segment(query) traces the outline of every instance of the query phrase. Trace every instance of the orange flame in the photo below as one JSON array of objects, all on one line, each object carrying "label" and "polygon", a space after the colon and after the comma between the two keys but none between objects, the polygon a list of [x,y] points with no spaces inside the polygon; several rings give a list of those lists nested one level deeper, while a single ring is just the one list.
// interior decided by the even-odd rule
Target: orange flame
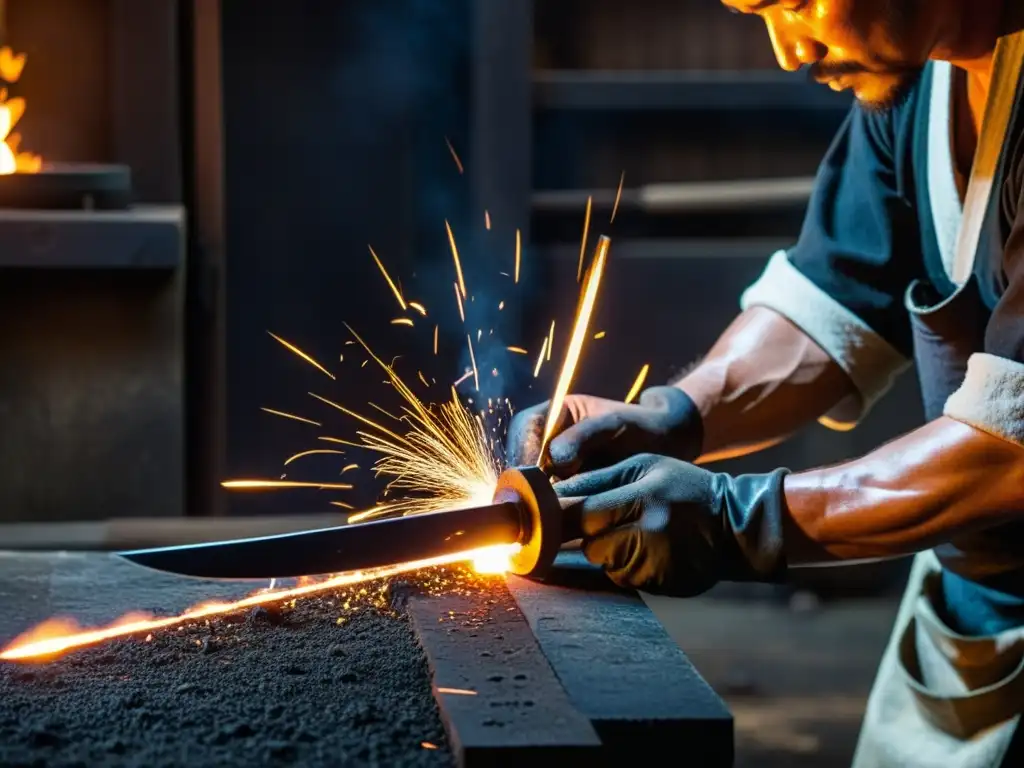
[{"label": "orange flame", "polygon": [[[40,156],[31,153],[19,151],[21,136],[12,132],[24,113],[27,104],[23,98],[7,98],[7,89],[3,87],[0,91],[0,175],[9,175],[17,172],[24,173],[35,173],[41,171],[42,161]],[[9,46],[0,47],[0,79],[11,85],[19,80],[26,61],[26,54],[15,54]]]},{"label": "orange flame", "polygon": [[100,643],[107,640],[139,634],[209,617],[227,614],[257,606],[289,600],[336,588],[397,575],[425,568],[464,562],[481,562],[481,573],[501,573],[507,570],[510,558],[518,548],[518,544],[498,544],[492,546],[365,571],[357,571],[333,576],[324,581],[281,590],[261,591],[233,603],[213,602],[201,604],[173,617],[155,618],[147,614],[134,613],[124,616],[106,627],[89,629],[81,628],[74,620],[66,618],[51,619],[21,635],[0,653],[0,660],[15,661],[34,661],[51,660],[66,652]]}]

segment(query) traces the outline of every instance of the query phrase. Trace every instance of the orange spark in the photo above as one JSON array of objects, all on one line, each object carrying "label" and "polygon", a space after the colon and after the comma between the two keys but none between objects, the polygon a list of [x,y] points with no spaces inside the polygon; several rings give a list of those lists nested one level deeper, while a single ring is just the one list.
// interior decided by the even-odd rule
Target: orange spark
[{"label": "orange spark", "polygon": [[279,337],[273,333],[268,331],[268,334],[286,348],[328,376],[333,380],[336,380],[336,377],[309,355],[290,343]]},{"label": "orange spark", "polygon": [[340,444],[360,448],[364,448],[365,446],[359,443],[345,440],[333,437],[323,436],[316,438],[319,440],[336,444]]},{"label": "orange spark", "polygon": [[285,467],[300,458],[311,455],[326,454],[344,455],[344,451],[329,449],[315,449],[298,453],[288,458],[284,463]]},{"label": "orange spark", "polygon": [[584,256],[587,244],[592,206],[592,197],[588,196],[586,207],[584,224],[579,257],[577,277],[578,284],[582,280]]},{"label": "orange spark", "polygon": [[648,364],[644,364],[626,397],[624,402],[628,404],[632,402],[640,392],[649,371],[650,365]]},{"label": "orange spark", "polygon": [[423,316],[427,316],[427,311],[425,307],[420,303],[411,301],[407,303],[409,307],[416,310]]},{"label": "orange spark", "polygon": [[453,383],[452,387],[457,387],[469,378],[473,376],[473,370],[467,370],[462,376]]},{"label": "orange spark", "polygon": [[467,293],[456,242],[450,225],[446,219],[445,224],[455,266],[458,280],[458,284],[462,298],[466,298]]},{"label": "orange spark", "polygon": [[522,347],[510,346],[506,350],[515,354],[527,355],[528,351]]},{"label": "orange spark", "polygon": [[434,335],[433,340],[433,352],[435,356],[438,354],[438,334],[439,326],[435,325]]},{"label": "orange spark", "polygon": [[588,272],[569,343],[548,412],[539,455],[543,457],[558,421],[564,400],[571,386],[579,360],[591,316],[594,308],[610,245],[610,239],[602,235],[598,242],[593,262]]},{"label": "orange spark", "polygon": [[189,609],[178,616],[155,618],[139,613],[131,614],[105,627],[92,629],[83,629],[70,619],[54,619],[44,623],[17,638],[0,653],[0,660],[17,661],[52,659],[65,652],[97,644],[110,639],[135,635],[184,623],[245,610],[256,606],[285,601],[354,584],[385,578],[421,569],[480,559],[489,563],[497,551],[504,551],[508,557],[519,547],[514,544],[498,544],[494,546],[460,552],[425,560],[409,562],[385,567],[335,575],[321,582],[299,586],[294,588],[271,591],[262,590],[238,601],[230,603],[218,602],[205,603]]},{"label": "orange spark", "polygon": [[390,324],[395,325],[399,325],[408,326],[412,327],[414,324],[412,319],[408,318],[397,318],[390,321]]},{"label": "orange spark", "polygon": [[450,140],[446,136],[445,141],[452,157],[457,167],[458,171],[460,175],[464,174],[464,168],[460,159],[457,153]]},{"label": "orange spark", "polygon": [[354,487],[349,484],[340,484],[316,482],[281,481],[256,479],[254,480],[241,480],[225,481],[221,483],[223,488],[237,490],[260,490],[306,488],[341,490],[350,490]]},{"label": "orange spark", "polygon": [[357,419],[365,424],[378,430],[406,444],[407,440],[377,423],[338,404],[328,399],[309,391],[309,395],[353,418]]},{"label": "orange spark", "polygon": [[519,282],[521,256],[521,232],[517,228],[516,233],[515,266],[514,271],[514,282],[517,283]]},{"label": "orange spark", "polygon": [[378,405],[372,402],[367,403],[381,413],[396,421],[401,422],[401,418],[394,415]]},{"label": "orange spark", "polygon": [[335,501],[331,501],[330,504],[331,505],[348,510],[352,510],[356,509],[352,505],[341,502]]},{"label": "orange spark", "polygon": [[625,172],[623,171],[620,176],[620,179],[616,195],[610,220],[610,224],[614,222],[616,216],[620,201],[624,183]]},{"label": "orange spark", "polygon": [[340,475],[349,471],[354,470],[359,468],[359,464],[349,464],[342,468]]},{"label": "orange spark", "polygon": [[275,410],[263,407],[261,410],[270,414],[308,424],[319,427],[323,425],[318,422],[288,413]]},{"label": "orange spark", "polygon": [[479,392],[479,380],[476,361],[471,338],[467,333],[467,340],[472,367],[472,371],[475,384],[475,389]]},{"label": "orange spark", "polygon": [[460,294],[459,287],[457,283],[454,284],[455,293],[457,300],[459,312],[460,317],[463,323],[465,323],[465,317],[462,299],[462,295]]},{"label": "orange spark", "polygon": [[549,333],[548,340],[548,344],[546,354],[546,361],[551,361],[552,354],[554,343],[555,322],[556,321],[552,320]]},{"label": "orange spark", "polygon": [[491,231],[491,220],[490,216],[489,211],[485,210],[485,226],[486,230]]},{"label": "orange spark", "polygon": [[603,339],[606,335],[606,331],[601,331],[597,333],[592,337],[596,340],[598,340]]},{"label": "orange spark", "polygon": [[545,360],[545,356],[549,341],[547,337],[545,337],[538,359],[535,366],[534,374],[534,378],[538,377],[542,365]]},{"label": "orange spark", "polygon": [[432,743],[425,741],[421,743],[421,747],[430,750],[435,750],[439,748]]},{"label": "orange spark", "polygon": [[478,695],[477,691],[445,687],[438,687],[437,689],[438,693],[451,695],[474,696]]},{"label": "orange spark", "polygon": [[501,301],[500,301],[498,306],[498,310],[501,311],[504,309],[505,302],[503,300]]},{"label": "orange spark", "polygon": [[390,276],[379,258],[372,247],[368,246],[370,253],[389,286],[396,298],[403,311],[407,310],[407,305],[399,289]]},{"label": "orange spark", "polygon": [[424,386],[429,387],[430,385],[427,381],[422,371],[418,371],[418,375],[420,380],[423,382]]}]

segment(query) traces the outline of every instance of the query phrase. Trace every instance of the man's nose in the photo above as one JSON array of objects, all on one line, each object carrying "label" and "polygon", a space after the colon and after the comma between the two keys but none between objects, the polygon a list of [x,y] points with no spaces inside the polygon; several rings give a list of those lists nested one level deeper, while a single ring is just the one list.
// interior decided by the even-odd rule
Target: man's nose
[{"label": "man's nose", "polygon": [[814,64],[824,59],[827,53],[826,47],[807,35],[804,31],[795,29],[790,26],[777,24],[765,18],[766,24],[776,58],[780,68],[786,71],[795,71],[806,65]]}]

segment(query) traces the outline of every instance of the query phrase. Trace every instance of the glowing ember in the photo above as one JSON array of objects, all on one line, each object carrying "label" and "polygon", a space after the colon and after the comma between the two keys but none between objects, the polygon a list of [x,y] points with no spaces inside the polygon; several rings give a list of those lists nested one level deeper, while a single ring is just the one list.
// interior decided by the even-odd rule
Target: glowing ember
[{"label": "glowing ember", "polygon": [[599,241],[593,263],[590,267],[577,313],[569,344],[550,404],[547,416],[541,444],[540,458],[544,457],[548,443],[558,422],[565,397],[570,389],[576,370],[597,296],[611,241],[603,236]]},{"label": "glowing ember", "polygon": [[274,591],[263,590],[233,603],[211,602],[194,607],[177,616],[161,618],[154,618],[144,614],[130,614],[105,627],[85,630],[69,619],[55,619],[44,623],[19,637],[0,653],[0,660],[21,661],[50,659],[71,650],[97,644],[110,639],[139,634],[213,616],[223,615],[257,606],[289,600],[345,586],[393,576],[425,568],[481,559],[490,567],[499,562],[503,556],[506,563],[519,546],[514,544],[502,544],[491,547],[466,551],[427,560],[410,562],[383,568],[336,575],[320,582]]},{"label": "glowing ember", "polygon": [[620,201],[624,183],[625,172],[623,171],[621,175],[613,206],[612,213],[610,219],[610,223],[614,222],[616,216]]},{"label": "glowing ember", "polygon": [[640,392],[642,388],[649,371],[650,365],[645,363],[625,399],[625,403],[629,404],[635,399]]},{"label": "glowing ember", "polygon": [[581,241],[580,251],[578,263],[577,282],[580,282],[582,278],[584,260],[588,238],[592,206],[592,197],[588,196],[586,207],[583,231]]},{"label": "glowing ember", "polygon": [[545,359],[547,348],[548,350],[549,339],[545,336],[534,370],[533,377],[538,378],[540,370]]},{"label": "glowing ember", "polygon": [[371,255],[403,311],[407,309],[407,305],[400,291],[392,279],[374,250],[372,246],[368,246]]},{"label": "glowing ember", "polygon": [[337,378],[313,358],[297,347],[281,338],[273,333],[268,331],[269,335],[287,349],[335,381]]},{"label": "glowing ember", "polygon": [[260,479],[236,480],[221,483],[224,488],[236,490],[261,490],[307,488],[342,490],[351,490],[352,486],[348,484],[313,482],[279,481]]},{"label": "glowing ember", "polygon": [[299,459],[310,455],[327,454],[344,455],[344,451],[332,449],[313,449],[297,453],[285,460],[284,465],[286,466]]},{"label": "glowing ember", "polygon": [[521,238],[521,232],[517,228],[516,233],[515,262],[514,275],[514,283],[518,284],[520,272],[521,252],[522,245]]},{"label": "glowing ember", "polygon": [[[16,173],[38,173],[42,168],[42,158],[31,153],[19,151],[21,138],[19,134],[12,132],[26,110],[26,101],[22,98],[7,98],[7,87],[0,87],[0,175],[8,175]],[[15,54],[9,46],[0,47],[0,78],[9,85],[17,82],[20,78],[26,62],[26,54]]]},{"label": "glowing ember", "polygon": [[[475,385],[476,390],[479,391],[479,378],[472,341],[469,335],[467,335],[467,340]],[[479,341],[480,335],[478,331],[478,339]]]},{"label": "glowing ember", "polygon": [[461,265],[458,250],[453,232],[449,223],[445,220],[445,225],[455,266],[458,281],[457,284],[463,300],[467,297],[467,293]]},{"label": "glowing ember", "polygon": [[322,426],[320,423],[309,419],[292,414],[263,407],[261,410],[269,414],[312,425],[318,427]]},{"label": "glowing ember", "polygon": [[464,167],[454,147],[449,139],[445,136],[445,141],[451,155],[461,176],[464,172]]},{"label": "glowing ember", "polygon": [[464,308],[462,300],[462,295],[460,292],[459,286],[456,282],[454,285],[458,308],[461,321],[465,324],[465,317]]}]

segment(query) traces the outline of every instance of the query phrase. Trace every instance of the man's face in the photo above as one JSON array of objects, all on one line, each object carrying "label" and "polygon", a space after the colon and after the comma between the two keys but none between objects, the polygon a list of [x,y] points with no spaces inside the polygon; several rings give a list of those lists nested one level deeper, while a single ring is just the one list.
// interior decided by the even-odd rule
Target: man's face
[{"label": "man's face", "polygon": [[858,100],[867,107],[881,109],[895,103],[926,62],[936,41],[939,0],[722,0],[723,4],[736,12],[757,14],[764,20],[779,64],[783,69],[793,71],[808,65],[812,77],[835,90],[851,89]]}]

